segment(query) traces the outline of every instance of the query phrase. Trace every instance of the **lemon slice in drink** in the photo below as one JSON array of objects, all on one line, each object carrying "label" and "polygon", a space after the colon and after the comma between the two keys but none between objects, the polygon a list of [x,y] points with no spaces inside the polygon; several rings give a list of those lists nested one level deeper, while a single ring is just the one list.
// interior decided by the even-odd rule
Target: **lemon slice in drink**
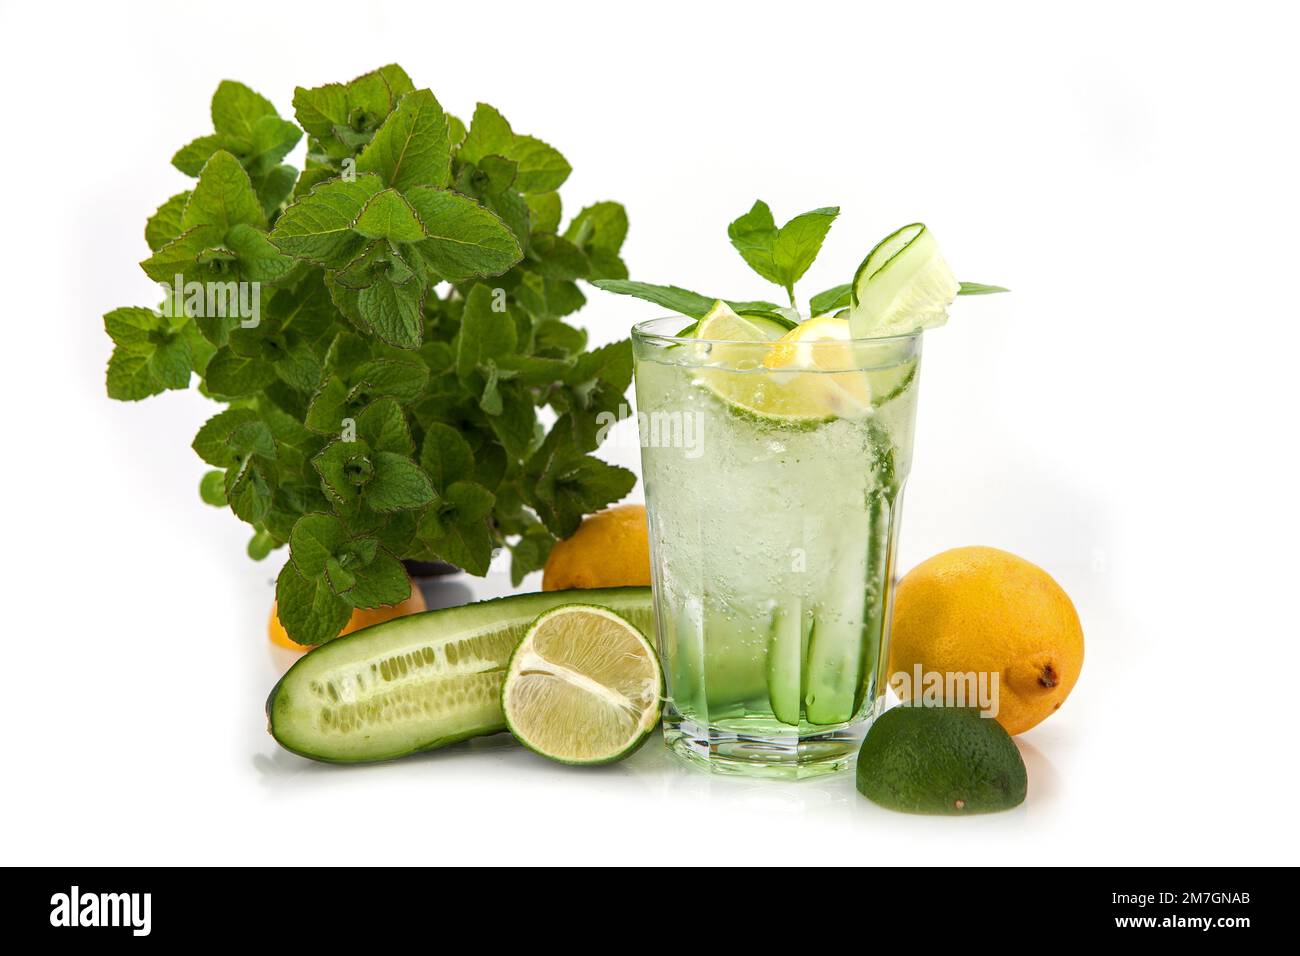
[{"label": "lemon slice in drink", "polygon": [[603,607],[576,604],[557,607],[540,615],[529,628],[509,662],[501,695],[506,724],[520,742],[543,756],[569,764],[602,764],[623,758],[639,747],[659,722],[664,683],[657,655],[640,631],[623,617]]},{"label": "lemon slice in drink", "polygon": [[904,227],[887,237],[870,252],[857,271],[852,286],[849,321],[855,338],[868,338],[904,334],[941,325],[947,321],[947,308],[957,296],[960,285],[942,256],[932,235],[923,224],[916,223]]},{"label": "lemon slice in drink", "polygon": [[764,365],[772,370],[787,369],[807,372],[801,385],[806,392],[818,395],[821,406],[840,418],[857,418],[866,413],[872,404],[872,389],[868,374],[862,370],[853,343],[849,320],[826,315],[811,319],[797,326],[777,341],[764,360]]},{"label": "lemon slice in drink", "polygon": [[837,405],[827,400],[824,388],[817,375],[804,372],[795,365],[782,366],[775,371],[789,374],[773,374],[766,361],[771,352],[763,346],[796,334],[809,323],[794,325],[756,314],[739,315],[719,300],[695,328],[693,337],[708,341],[708,351],[698,353],[699,359],[708,364],[699,370],[699,381],[716,395],[734,411],[763,422],[803,426],[816,424],[838,415]]}]

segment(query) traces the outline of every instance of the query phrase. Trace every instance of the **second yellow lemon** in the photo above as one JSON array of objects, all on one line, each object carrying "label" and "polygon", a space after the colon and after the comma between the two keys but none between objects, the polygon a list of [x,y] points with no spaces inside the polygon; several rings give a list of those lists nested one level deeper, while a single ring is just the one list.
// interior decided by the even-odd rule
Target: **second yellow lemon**
[{"label": "second yellow lemon", "polygon": [[544,567],[542,588],[547,591],[575,588],[591,588],[629,586],[648,586],[650,582],[650,565],[646,513],[643,505],[627,504],[613,507],[587,517],[573,535],[554,546]]},{"label": "second yellow lemon", "polygon": [[946,551],[919,564],[900,581],[896,593],[890,653],[890,674],[912,675],[918,664],[923,674],[996,674],[998,678],[998,720],[1009,734],[1021,734],[1059,709],[1079,677],[1084,655],[1084,640],[1079,618],[1067,594],[1045,570],[1013,554],[989,547],[964,547]]}]

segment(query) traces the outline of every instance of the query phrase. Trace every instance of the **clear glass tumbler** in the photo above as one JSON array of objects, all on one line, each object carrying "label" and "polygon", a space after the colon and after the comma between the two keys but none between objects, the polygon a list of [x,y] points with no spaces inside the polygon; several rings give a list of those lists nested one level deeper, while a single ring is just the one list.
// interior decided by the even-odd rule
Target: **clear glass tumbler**
[{"label": "clear glass tumbler", "polygon": [[643,322],[633,330],[637,403],[649,528],[658,643],[669,686],[664,735],[671,750],[714,771],[764,776],[803,777],[842,769],[851,761],[884,692],[896,546],[903,486],[910,468],[922,335],[876,339],[793,343],[709,341],[675,335],[685,321],[679,317]]}]

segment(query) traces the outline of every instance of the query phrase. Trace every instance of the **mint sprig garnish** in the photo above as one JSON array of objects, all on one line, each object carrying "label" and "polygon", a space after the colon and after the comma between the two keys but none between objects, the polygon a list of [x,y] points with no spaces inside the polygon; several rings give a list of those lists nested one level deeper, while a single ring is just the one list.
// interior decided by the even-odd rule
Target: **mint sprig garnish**
[{"label": "mint sprig garnish", "polygon": [[[584,514],[621,498],[635,482],[632,473],[595,458],[606,414],[618,414],[631,377],[630,342],[586,352],[586,333],[569,318],[586,303],[579,282],[627,280],[621,250],[629,226],[622,205],[602,200],[565,217],[560,191],[572,169],[562,153],[541,138],[517,133],[498,110],[480,103],[466,125],[394,64],[349,81],[295,89],[292,121],[248,86],[225,80],[211,100],[212,130],[179,149],[172,163],[197,182],[163,202],[147,221],[145,274],[166,287],[161,308],[118,308],[104,317],[113,348],[106,381],[111,398],[134,400],[192,384],[226,406],[200,429],[193,446],[209,469],[199,483],[202,501],[229,509],[250,526],[249,555],[259,559],[287,543],[290,557],[276,583],[280,618],[292,638],[308,645],[335,637],[354,608],[394,603],[408,596],[400,559],[445,560],[482,575],[500,547],[513,549],[512,576],[538,569],[558,536],[571,533]],[[284,161],[305,137],[306,163],[300,171]]]},{"label": "mint sprig garnish", "polygon": [[[823,207],[795,216],[778,228],[769,205],[758,199],[749,210],[728,224],[727,234],[733,246],[751,268],[764,279],[781,287],[786,292],[791,310],[798,308],[794,287],[814,263],[830,230],[840,211],[838,207]],[[703,318],[716,302],[721,300],[736,312],[771,312],[780,309],[775,303],[759,300],[736,300],[701,294],[673,285],[659,285],[616,277],[596,279],[593,284],[605,291],[637,297],[695,319]],[[837,313],[852,305],[852,283],[841,283],[810,297],[808,318]],[[963,281],[957,295],[982,295],[1010,291],[1000,286]]]},{"label": "mint sprig garnish", "polygon": [[813,263],[832,224],[839,213],[838,207],[821,208],[794,217],[782,227],[776,227],[770,207],[759,199],[749,211],[729,224],[728,233],[731,243],[756,273],[786,290],[791,307],[795,306],[794,285]]}]

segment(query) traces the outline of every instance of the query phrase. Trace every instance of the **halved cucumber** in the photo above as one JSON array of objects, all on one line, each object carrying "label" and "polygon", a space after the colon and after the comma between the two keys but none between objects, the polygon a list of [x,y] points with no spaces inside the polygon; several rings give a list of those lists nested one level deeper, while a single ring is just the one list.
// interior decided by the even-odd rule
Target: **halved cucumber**
[{"label": "halved cucumber", "polygon": [[500,692],[509,658],[532,622],[544,611],[575,602],[603,606],[625,617],[642,630],[653,634],[654,618],[649,587],[630,587],[546,592],[513,596],[403,617],[335,639],[303,656],[276,685],[266,702],[270,732],[284,748],[306,757],[329,762],[361,762],[394,758],[505,729]]}]

